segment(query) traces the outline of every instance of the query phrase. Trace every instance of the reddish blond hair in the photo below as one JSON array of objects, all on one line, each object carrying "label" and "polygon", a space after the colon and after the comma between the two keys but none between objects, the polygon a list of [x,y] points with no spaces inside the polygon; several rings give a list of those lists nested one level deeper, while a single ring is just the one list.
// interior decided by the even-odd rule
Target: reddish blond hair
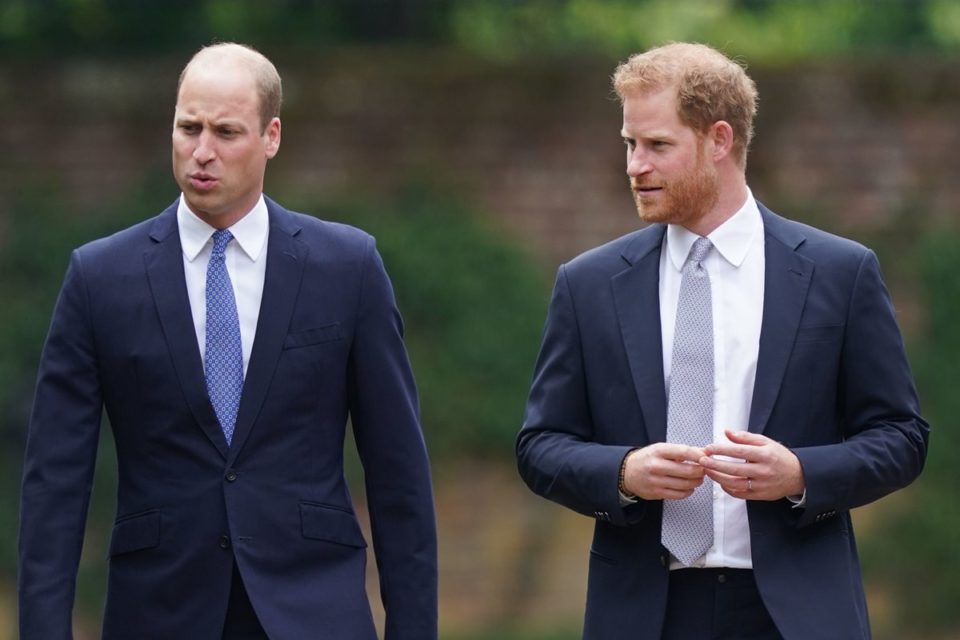
[{"label": "reddish blond hair", "polygon": [[733,153],[741,167],[745,167],[747,151],[753,136],[753,122],[757,109],[757,91],[753,80],[747,75],[744,67],[708,45],[692,43],[671,43],[632,56],[618,66],[612,77],[613,87],[622,102],[629,95],[671,88],[676,88],[678,114],[681,121],[695,131],[703,135],[717,121],[726,121],[734,132]]}]

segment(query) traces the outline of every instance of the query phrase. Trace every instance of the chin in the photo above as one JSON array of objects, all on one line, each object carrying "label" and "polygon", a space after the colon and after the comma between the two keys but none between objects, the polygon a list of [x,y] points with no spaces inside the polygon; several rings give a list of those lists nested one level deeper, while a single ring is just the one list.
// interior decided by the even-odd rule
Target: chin
[{"label": "chin", "polygon": [[646,207],[642,207],[638,205],[637,208],[639,218],[643,221],[649,223],[658,223],[669,224],[679,222],[679,216],[675,216],[671,212],[653,209]]}]

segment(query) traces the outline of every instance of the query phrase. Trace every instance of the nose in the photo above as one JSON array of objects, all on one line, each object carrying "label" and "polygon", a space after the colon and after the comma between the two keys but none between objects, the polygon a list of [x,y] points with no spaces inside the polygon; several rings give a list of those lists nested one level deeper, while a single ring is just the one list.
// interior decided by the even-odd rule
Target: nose
[{"label": "nose", "polygon": [[213,136],[204,130],[197,138],[197,143],[192,155],[194,159],[201,165],[207,164],[215,157],[215,153],[213,141]]},{"label": "nose", "polygon": [[648,157],[641,145],[637,145],[635,148],[627,150],[627,175],[632,178],[635,178],[650,172],[652,168],[648,160]]}]

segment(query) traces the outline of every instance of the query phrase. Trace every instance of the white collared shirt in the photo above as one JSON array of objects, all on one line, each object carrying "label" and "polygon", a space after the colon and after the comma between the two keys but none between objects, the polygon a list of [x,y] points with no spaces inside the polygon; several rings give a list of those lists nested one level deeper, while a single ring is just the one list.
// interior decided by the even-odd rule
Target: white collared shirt
[{"label": "white collared shirt", "polygon": [[[262,195],[250,212],[229,228],[234,240],[228,244],[225,253],[225,261],[235,295],[239,319],[243,356],[244,376],[247,371],[258,321],[265,277],[269,217],[264,199]],[[206,303],[206,273],[213,245],[212,236],[216,229],[197,217],[189,208],[181,194],[177,212],[177,222],[182,247],[185,277],[189,301],[201,357],[203,360],[205,351]]]},{"label": "white collared shirt", "polygon": [[[714,247],[703,263],[710,276],[714,325],[714,410],[713,441],[726,441],[724,429],[747,431],[755,380],[763,309],[765,264],[763,222],[755,200],[749,190],[746,201],[736,213],[708,236]],[[713,483],[714,545],[693,566],[710,567],[752,568],[749,527],[745,501],[729,495]],[[664,240],[660,263],[660,307],[665,381],[668,393],[672,367],[672,349],[683,263],[698,236],[679,225],[669,225]],[[683,566],[673,560],[670,568]]]}]

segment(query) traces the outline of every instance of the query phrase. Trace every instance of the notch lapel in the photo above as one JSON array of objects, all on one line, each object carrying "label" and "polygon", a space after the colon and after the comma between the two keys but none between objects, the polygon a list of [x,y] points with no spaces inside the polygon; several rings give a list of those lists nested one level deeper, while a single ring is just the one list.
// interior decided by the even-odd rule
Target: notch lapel
[{"label": "notch lapel", "polygon": [[622,255],[630,267],[614,276],[611,281],[621,334],[636,393],[643,416],[649,442],[665,441],[666,435],[666,399],[663,364],[659,295],[659,269],[661,248],[666,226],[655,225],[640,232]]},{"label": "notch lapel", "polygon": [[295,237],[301,229],[288,212],[271,200],[266,199],[270,218],[270,227],[267,250],[264,286],[256,333],[241,398],[233,440],[229,452],[228,462],[232,464],[241,450],[255,422],[273,378],[296,302],[308,250],[307,246]]},{"label": "notch lapel", "polygon": [[787,364],[792,351],[814,269],[814,264],[795,250],[806,240],[796,228],[758,203],[763,218],[765,230],[765,283],[762,321],[757,366],[748,430],[759,433],[764,431],[780,391]]},{"label": "notch lapel", "polygon": [[181,245],[176,223],[176,203],[157,217],[149,237],[156,243],[143,254],[149,283],[169,351],[186,401],[195,419],[207,437],[225,459],[227,455],[226,441],[209,399],[186,286]]}]

